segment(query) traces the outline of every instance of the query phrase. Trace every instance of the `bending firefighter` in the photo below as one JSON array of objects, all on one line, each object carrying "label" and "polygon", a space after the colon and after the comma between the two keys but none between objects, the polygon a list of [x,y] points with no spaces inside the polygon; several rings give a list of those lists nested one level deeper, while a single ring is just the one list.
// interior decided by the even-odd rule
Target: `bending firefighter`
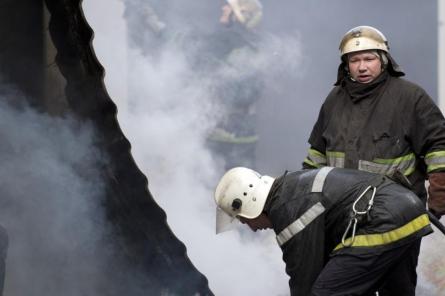
[{"label": "bending firefighter", "polygon": [[411,191],[382,175],[355,170],[326,167],[320,169],[299,171],[285,174],[275,179],[244,167],[237,167],[226,172],[216,187],[215,198],[218,207],[217,230],[225,227],[224,223],[237,219],[246,224],[253,230],[272,228],[276,233],[278,243],[282,250],[290,285],[291,295],[324,295],[328,296],[343,295],[373,295],[383,285],[391,285],[390,278],[410,265],[410,257],[405,255],[410,251],[411,246],[417,244],[423,236],[433,232],[422,201]]}]

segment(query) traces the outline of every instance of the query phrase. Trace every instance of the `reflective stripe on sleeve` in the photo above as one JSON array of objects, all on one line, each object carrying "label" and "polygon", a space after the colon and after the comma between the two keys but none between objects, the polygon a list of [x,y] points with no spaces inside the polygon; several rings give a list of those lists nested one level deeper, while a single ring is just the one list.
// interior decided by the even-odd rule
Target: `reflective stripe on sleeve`
[{"label": "reflective stripe on sleeve", "polygon": [[314,179],[311,192],[322,192],[326,177],[333,168],[334,167],[322,167],[316,175]]},{"label": "reflective stripe on sleeve", "polygon": [[[347,238],[344,245],[351,245],[348,247],[372,247],[389,244],[397,241],[407,237],[417,232],[430,224],[429,219],[427,214],[424,214],[412,220],[406,224],[398,228],[388,232],[376,234],[356,235],[352,244],[351,242],[351,238]],[[344,247],[340,242],[334,250],[335,251],[340,249]]]},{"label": "reflective stripe on sleeve", "polygon": [[212,141],[228,143],[233,144],[249,144],[254,143],[258,141],[258,137],[257,135],[245,136],[239,136],[225,130],[226,129],[219,128],[215,128],[211,133],[208,138],[208,139]]},{"label": "reflective stripe on sleeve", "polygon": [[280,247],[284,244],[294,236],[301,231],[308,225],[316,218],[324,212],[325,210],[324,206],[319,202],[318,202],[306,211],[303,215],[288,226],[279,233],[276,238]]},{"label": "reflective stripe on sleeve", "polygon": [[320,152],[314,149],[310,148],[308,151],[308,154],[304,161],[304,163],[305,163],[313,167],[314,167],[318,168],[326,165],[326,156]]},{"label": "reflective stripe on sleeve", "polygon": [[445,168],[445,151],[435,151],[430,153],[426,154],[425,158],[425,162],[427,166],[427,171],[428,173],[434,170],[439,169]]},{"label": "reflective stripe on sleeve", "polygon": [[409,175],[414,172],[415,168],[416,160],[414,152],[397,158],[389,159],[379,159],[377,158],[372,161],[359,160],[358,169],[361,170],[381,174],[385,175],[386,174],[391,174],[397,169],[405,175]]},{"label": "reflective stripe on sleeve", "polygon": [[327,165],[329,166],[341,168],[344,168],[345,160],[345,154],[344,152],[328,151],[326,153],[327,161]]}]

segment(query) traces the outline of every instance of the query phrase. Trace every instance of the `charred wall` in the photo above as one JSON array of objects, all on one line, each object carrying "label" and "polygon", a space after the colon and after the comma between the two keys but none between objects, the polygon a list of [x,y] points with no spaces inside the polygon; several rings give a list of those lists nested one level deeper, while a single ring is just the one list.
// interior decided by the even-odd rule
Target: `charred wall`
[{"label": "charred wall", "polygon": [[5,83],[20,86],[21,91],[27,95],[32,96],[35,104],[42,99],[43,90],[44,64],[43,56],[44,50],[42,25],[43,23],[43,6],[40,1],[24,0],[6,0],[1,2],[0,7],[0,21],[1,19],[0,34],[2,41],[0,47],[1,78]]},{"label": "charred wall", "polygon": [[134,285],[135,274],[141,293],[136,295],[213,295],[208,287],[207,280],[193,265],[187,257],[185,246],[176,238],[166,223],[166,216],[163,210],[158,206],[149,192],[147,179],[138,168],[131,155],[131,145],[122,132],[116,118],[117,108],[108,95],[103,83],[104,69],[97,60],[91,45],[93,32],[84,19],[79,0],[6,0],[0,6],[0,33],[3,41],[0,49],[1,77],[4,83],[12,85],[26,96],[32,105],[45,113],[61,116],[68,114],[75,116],[81,122],[91,121],[98,132],[95,144],[110,160],[101,167],[101,174],[106,182],[104,207],[112,232],[110,237],[117,250],[112,261],[108,265],[111,269],[127,265],[137,272],[128,277],[128,283],[118,281],[110,285],[116,285],[116,291],[125,291],[125,285]]}]

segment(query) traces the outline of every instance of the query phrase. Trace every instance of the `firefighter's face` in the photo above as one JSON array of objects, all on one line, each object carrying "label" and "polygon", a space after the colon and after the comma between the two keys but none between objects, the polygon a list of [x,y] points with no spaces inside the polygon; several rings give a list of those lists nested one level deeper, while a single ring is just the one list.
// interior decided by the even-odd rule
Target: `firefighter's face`
[{"label": "firefighter's face", "polygon": [[263,230],[263,229],[272,228],[272,224],[269,218],[263,213],[261,215],[256,218],[252,219],[248,219],[243,217],[238,217],[241,223],[246,224],[250,227],[252,231]]},{"label": "firefighter's face", "polygon": [[358,82],[366,84],[371,82],[379,76],[382,71],[382,66],[380,58],[374,52],[370,51],[362,51],[360,52],[350,53],[347,58],[349,71],[352,78]]}]

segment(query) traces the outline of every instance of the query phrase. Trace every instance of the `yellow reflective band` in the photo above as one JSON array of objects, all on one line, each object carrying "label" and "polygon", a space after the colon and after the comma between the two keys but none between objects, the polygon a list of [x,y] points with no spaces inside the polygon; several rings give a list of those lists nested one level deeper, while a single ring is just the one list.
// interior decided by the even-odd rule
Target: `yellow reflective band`
[{"label": "yellow reflective band", "polygon": [[326,156],[322,153],[314,149],[310,148],[308,151],[308,153],[311,157],[312,156],[320,158],[326,159]]},{"label": "yellow reflective band", "polygon": [[445,151],[436,151],[426,154],[425,158],[425,162],[427,165],[427,171],[428,173],[434,170],[445,168]]},{"label": "yellow reflective band", "polygon": [[373,162],[381,164],[389,164],[393,165],[395,164],[399,164],[403,162],[408,162],[414,160],[415,160],[415,155],[414,153],[410,153],[408,154],[397,158],[389,159],[385,159],[375,158],[373,161]]},{"label": "yellow reflective band", "polygon": [[345,154],[344,152],[332,151],[328,151],[326,152],[327,158],[327,165],[334,167],[344,168],[345,158]]},{"label": "yellow reflective band", "polygon": [[306,163],[310,165],[311,166],[318,168],[326,165],[326,156],[320,152],[314,149],[310,148],[308,151],[308,154],[304,161],[304,163]]},{"label": "yellow reflective band", "polygon": [[[429,225],[430,224],[429,219],[427,214],[424,214],[412,220],[403,226],[388,232],[376,234],[359,235],[355,236],[354,241],[350,247],[372,247],[389,244],[405,238],[414,233]],[[340,242],[334,250],[335,251],[340,249],[344,247]],[[351,244],[351,238],[347,238],[345,242],[346,245]]]},{"label": "yellow reflective band", "polygon": [[427,173],[431,173],[430,172],[438,169],[442,169],[445,168],[445,164],[440,164],[436,165],[428,165],[427,169]]},{"label": "yellow reflective band", "polygon": [[425,159],[427,159],[439,157],[445,157],[445,151],[436,151],[428,153],[427,153],[425,157]]},{"label": "yellow reflective band", "polygon": [[331,157],[340,158],[345,158],[345,154],[344,152],[332,151],[328,151],[326,152],[327,156]]},{"label": "yellow reflective band", "polygon": [[313,167],[318,168],[322,168],[320,167],[325,166],[320,164],[319,164],[312,161],[308,158],[306,158],[304,159],[304,163],[305,163]]},{"label": "yellow reflective band", "polygon": [[220,128],[215,128],[209,136],[208,139],[213,141],[229,143],[234,144],[247,144],[254,143],[258,141],[258,136],[255,135],[251,136],[236,136],[236,135],[225,130]]}]

